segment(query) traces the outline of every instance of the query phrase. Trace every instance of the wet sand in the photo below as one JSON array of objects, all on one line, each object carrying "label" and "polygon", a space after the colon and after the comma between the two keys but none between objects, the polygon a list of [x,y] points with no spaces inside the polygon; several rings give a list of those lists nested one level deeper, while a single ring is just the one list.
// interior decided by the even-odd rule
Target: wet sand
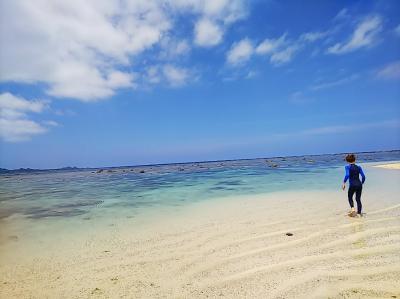
[{"label": "wet sand", "polygon": [[116,219],[111,223],[89,221],[76,224],[72,220],[68,229],[60,225],[36,228],[23,232],[10,221],[3,221],[0,233],[2,241],[0,246],[1,262],[0,270],[1,298],[210,298],[400,298],[400,204],[398,200],[400,172],[390,170],[366,167],[367,180],[374,180],[378,184],[365,188],[363,199],[365,218],[351,218],[347,216],[348,206],[345,193],[340,190],[340,181],[337,191],[318,191],[278,192],[261,195],[246,196],[195,203],[185,208],[168,210],[136,218]]}]

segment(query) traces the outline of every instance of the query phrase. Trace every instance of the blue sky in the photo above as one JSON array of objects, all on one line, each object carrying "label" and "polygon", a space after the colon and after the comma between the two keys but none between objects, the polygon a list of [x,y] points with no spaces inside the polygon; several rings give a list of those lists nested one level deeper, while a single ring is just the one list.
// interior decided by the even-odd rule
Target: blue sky
[{"label": "blue sky", "polygon": [[227,0],[111,1],[21,1],[2,0],[0,9],[0,168],[54,168],[66,166],[90,167],[309,154],[394,149],[400,148],[400,3],[396,1],[259,1]]}]

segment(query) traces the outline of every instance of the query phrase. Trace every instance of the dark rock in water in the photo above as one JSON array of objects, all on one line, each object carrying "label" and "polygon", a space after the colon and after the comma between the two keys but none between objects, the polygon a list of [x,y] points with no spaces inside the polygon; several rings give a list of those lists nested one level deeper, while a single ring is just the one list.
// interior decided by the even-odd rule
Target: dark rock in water
[{"label": "dark rock in water", "polygon": [[101,173],[105,170],[102,169],[100,169],[95,172],[97,173]]},{"label": "dark rock in water", "polygon": [[224,190],[228,189],[222,186],[214,186],[216,187],[212,187],[208,189],[212,191],[213,190]]},{"label": "dark rock in water", "polygon": [[293,236],[293,233],[289,233],[291,232],[285,234],[288,236]]},{"label": "dark rock in water", "polygon": [[264,161],[268,164],[269,164],[270,167],[275,167],[273,168],[280,166],[278,164],[273,162],[273,161],[267,159]]},{"label": "dark rock in water", "polygon": [[145,173],[145,171],[143,170],[138,171],[141,173]]}]

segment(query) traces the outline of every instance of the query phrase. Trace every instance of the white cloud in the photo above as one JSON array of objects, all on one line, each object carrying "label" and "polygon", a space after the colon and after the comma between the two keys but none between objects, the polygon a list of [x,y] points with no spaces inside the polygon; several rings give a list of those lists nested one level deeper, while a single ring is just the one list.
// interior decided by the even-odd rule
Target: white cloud
[{"label": "white cloud", "polygon": [[297,92],[293,92],[289,97],[290,102],[297,104],[303,104],[308,103],[313,101],[315,100],[308,95],[304,94],[304,92],[300,91],[295,91]]},{"label": "white cloud", "polygon": [[43,124],[50,126],[57,127],[55,126],[59,126],[59,124],[57,122],[50,120],[48,121],[43,121]]},{"label": "white cloud", "polygon": [[48,101],[39,100],[31,101],[25,99],[8,93],[2,93],[0,96],[0,138],[9,142],[13,142],[29,140],[32,136],[44,133],[48,130],[46,125],[54,126],[56,123],[53,121],[44,122],[45,126],[42,125],[28,118],[28,113],[42,113],[48,106]]},{"label": "white cloud", "polygon": [[182,40],[182,41],[177,42],[174,48],[176,50],[174,51],[176,55],[182,55],[188,53],[190,51],[190,47],[187,41],[186,40]]},{"label": "white cloud", "polygon": [[243,18],[247,15],[247,11],[245,5],[245,1],[239,0],[207,0],[203,1],[197,1],[199,2],[203,2],[203,10],[204,14],[218,19],[222,19],[226,23],[231,23]]},{"label": "white cloud", "polygon": [[396,35],[400,36],[400,24],[397,26],[396,26],[394,30],[395,34],[398,34]]},{"label": "white cloud", "polygon": [[65,65],[63,69],[58,69],[57,72],[58,80],[54,80],[47,91],[48,94],[57,97],[65,97],[76,98],[85,101],[91,101],[107,97],[112,96],[117,88],[128,87],[134,87],[133,80],[133,74],[124,73],[116,70],[110,70],[107,75],[102,75],[97,68],[88,68],[81,64],[75,64],[71,62],[69,65]]},{"label": "white cloud", "polygon": [[270,54],[276,52],[276,50],[282,46],[285,42],[286,33],[279,38],[277,39],[266,39],[257,46],[255,52],[260,55]]},{"label": "white cloud", "polygon": [[[2,21],[7,26],[2,26],[1,41],[3,47],[0,55],[1,81],[34,82],[43,82],[48,84],[47,92],[51,95],[58,97],[70,97],[88,101],[95,100],[113,95],[116,89],[133,86],[134,75],[118,71],[119,65],[126,65],[130,63],[130,57],[146,50],[158,43],[162,35],[171,28],[171,23],[161,3],[157,1],[127,1],[111,2],[87,1],[83,3],[79,1],[55,2],[47,0],[42,0],[34,3],[23,1],[10,1],[4,3]],[[181,53],[187,50],[187,43],[178,43],[176,50]],[[212,12],[212,7],[208,9]]]},{"label": "white cloud", "polygon": [[386,120],[384,121],[378,122],[364,123],[354,124],[350,126],[348,125],[340,125],[320,127],[301,131],[299,134],[308,135],[318,135],[333,134],[349,132],[356,131],[364,130],[374,128],[400,128],[400,120]]},{"label": "white cloud", "polygon": [[347,42],[343,43],[338,43],[328,48],[327,52],[333,54],[342,54],[350,52],[361,48],[368,47],[372,45],[376,42],[378,33],[380,33],[382,29],[382,20],[380,16],[371,16],[366,18],[358,24],[351,37]]},{"label": "white cloud", "polygon": [[346,8],[342,8],[344,9],[340,10],[334,18],[333,20],[335,21],[339,21],[340,20],[349,18],[348,10]]},{"label": "white cloud", "polygon": [[247,1],[243,0],[169,0],[167,2],[172,8],[181,12],[188,12],[197,16],[198,16],[194,29],[194,43],[201,47],[211,47],[219,44],[222,40],[224,33],[231,24],[246,17],[248,13],[247,5]]},{"label": "white cloud", "polygon": [[328,36],[328,35],[332,32],[328,30],[326,31],[318,31],[308,32],[301,35],[299,39],[302,41],[309,42],[314,42],[318,40],[322,39]]},{"label": "white cloud", "polygon": [[276,39],[266,39],[257,46],[254,52],[259,55],[270,55],[270,63],[277,66],[287,63],[291,61],[295,53],[300,49],[301,45],[299,42],[286,40],[286,33],[280,37]]},{"label": "white cloud", "polygon": [[193,80],[192,75],[192,71],[186,68],[177,66],[172,64],[165,64],[163,65],[151,66],[146,69],[144,76],[144,81],[153,84],[158,84],[164,82],[166,82],[169,86],[174,87],[180,87],[186,85],[190,79]]},{"label": "white cloud", "polygon": [[292,60],[294,55],[301,47],[301,43],[286,40],[286,34],[283,34],[282,36],[276,39],[266,39],[256,46],[253,46],[253,42],[249,39],[245,38],[238,42],[233,44],[231,48],[227,53],[227,62],[232,65],[237,66],[241,65],[249,60],[254,54],[263,55],[270,55],[270,63],[277,66],[287,63]]},{"label": "white cloud", "polygon": [[359,78],[359,75],[355,74],[352,75],[347,77],[342,78],[338,80],[326,82],[321,82],[310,87],[310,89],[315,91],[325,89],[334,87],[342,85],[353,81]]},{"label": "white cloud", "polygon": [[234,22],[247,16],[248,11],[247,8],[246,1],[242,0],[168,0],[169,5],[176,9],[181,10],[186,10],[204,17],[215,20],[218,20],[228,25]]},{"label": "white cloud", "polygon": [[[197,45],[212,46],[221,42],[224,32],[231,24],[247,15],[245,0],[169,0],[165,1],[151,0],[123,0],[117,1],[95,0],[82,1],[76,0],[63,1],[39,0],[34,2],[21,0],[10,1],[6,0],[2,4],[0,15],[0,43],[2,47],[0,54],[0,82],[16,82],[29,84],[44,83],[45,92],[55,97],[67,97],[85,101],[94,101],[112,96],[118,89],[135,87],[143,59],[138,59],[139,55],[148,51],[152,56],[145,63],[146,67],[152,64],[158,65],[160,56],[167,54],[162,59],[172,60],[188,52],[190,48],[186,40],[179,40],[179,30],[173,30],[175,25],[173,18],[177,15],[185,14],[200,20],[195,28],[196,32],[196,41]],[[168,43],[166,48],[161,45],[162,41],[167,36],[171,36],[172,42]]]},{"label": "white cloud", "polygon": [[214,46],[218,44],[222,41],[222,37],[223,33],[220,27],[216,22],[212,22],[211,20],[207,19],[201,19],[196,23],[195,28],[195,44],[196,44],[203,47],[209,47]]},{"label": "white cloud", "polygon": [[279,65],[286,63],[292,60],[292,58],[295,52],[299,50],[299,46],[295,44],[292,45],[285,48],[280,51],[275,52],[271,57],[270,59],[272,64]]},{"label": "white cloud", "polygon": [[191,48],[187,40],[186,39],[182,39],[180,40],[175,38],[171,36],[164,36],[160,42],[160,51],[159,58],[162,60],[173,60],[177,58],[179,58],[186,55],[190,52]]},{"label": "white cloud", "polygon": [[133,74],[118,72],[119,65],[129,65],[131,55],[138,54],[151,47],[158,42],[162,34],[171,27],[170,22],[161,9],[161,5],[154,1],[119,1],[115,2],[101,1],[59,1],[41,0],[33,2],[18,0],[3,2],[1,17],[3,25],[0,34],[0,41],[2,45],[0,56],[0,81],[13,81],[29,83],[43,82],[48,84],[47,93],[57,97],[70,97],[87,101],[95,100],[113,95],[116,89],[133,86]]},{"label": "white cloud", "polygon": [[23,98],[15,96],[9,93],[3,93],[1,94],[0,95],[0,108],[2,111],[7,110],[13,110],[21,112],[34,112],[38,113],[41,112],[47,107],[48,103],[47,101],[29,101]]},{"label": "white cloud", "polygon": [[76,116],[76,112],[70,109],[51,109],[52,113],[53,113],[58,116]]},{"label": "white cloud", "polygon": [[246,79],[250,79],[256,77],[258,74],[258,72],[251,70],[250,70],[245,77]]},{"label": "white cloud", "polygon": [[161,78],[160,71],[158,66],[151,66],[149,67],[148,67],[145,73],[145,81],[146,81],[152,84],[156,84],[161,82]]},{"label": "white cloud", "polygon": [[381,79],[388,79],[399,80],[400,78],[400,61],[396,61],[387,65],[381,69],[377,72],[377,77]]},{"label": "white cloud", "polygon": [[254,48],[252,42],[247,38],[245,38],[240,41],[236,43],[234,43],[229,51],[228,50],[227,57],[227,62],[232,65],[239,65],[245,62],[250,58],[254,51]]},{"label": "white cloud", "polygon": [[47,132],[47,129],[39,124],[31,120],[27,119],[12,119],[0,118],[0,137],[4,139],[5,141],[10,142],[16,142],[29,140],[33,135],[43,134],[43,133]]},{"label": "white cloud", "polygon": [[189,77],[189,72],[187,69],[178,67],[171,65],[165,65],[163,68],[163,74],[171,86],[176,87],[180,86],[185,85]]}]

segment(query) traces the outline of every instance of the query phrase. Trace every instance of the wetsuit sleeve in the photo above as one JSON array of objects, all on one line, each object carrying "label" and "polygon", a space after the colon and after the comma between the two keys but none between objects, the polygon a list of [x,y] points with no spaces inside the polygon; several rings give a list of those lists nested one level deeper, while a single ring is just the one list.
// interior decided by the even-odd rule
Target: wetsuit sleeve
[{"label": "wetsuit sleeve", "polygon": [[365,181],[365,175],[361,167],[359,165],[359,171],[362,178],[362,185]]},{"label": "wetsuit sleeve", "polygon": [[347,166],[345,166],[345,176],[343,182],[346,183],[349,177],[349,167]]}]

